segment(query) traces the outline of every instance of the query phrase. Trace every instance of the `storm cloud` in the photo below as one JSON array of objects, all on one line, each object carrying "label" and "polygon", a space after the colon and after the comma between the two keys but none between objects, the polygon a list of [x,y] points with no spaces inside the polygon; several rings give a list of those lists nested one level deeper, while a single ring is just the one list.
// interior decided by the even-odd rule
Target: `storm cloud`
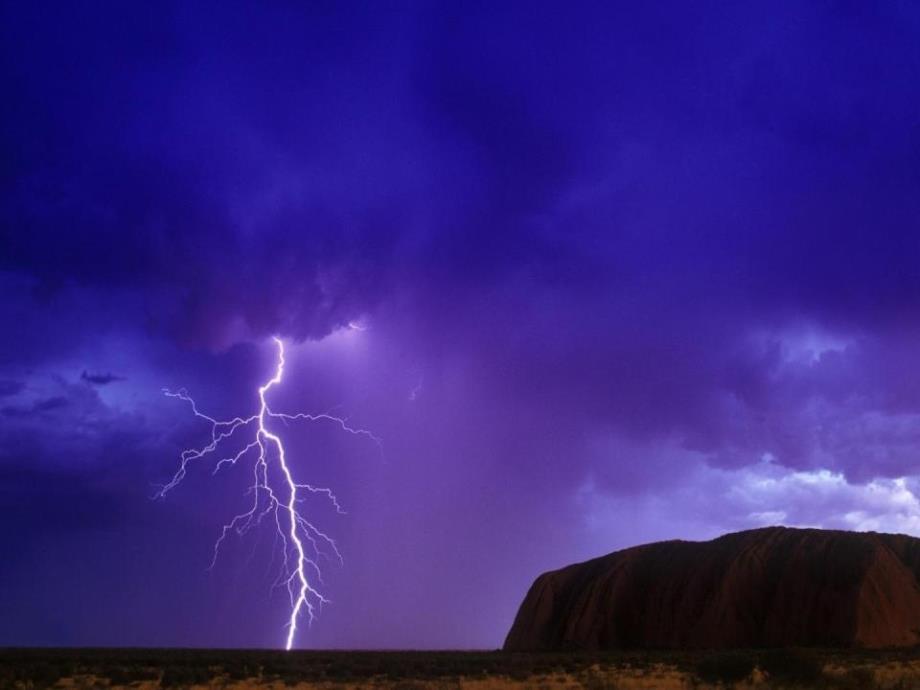
[{"label": "storm cloud", "polygon": [[[40,553],[0,567],[0,589],[22,593],[0,618],[0,644],[275,644],[276,605],[237,601],[233,588],[265,580],[243,547],[208,587],[195,579],[207,564],[211,537],[238,497],[205,479],[163,503],[137,505],[173,470],[178,450],[204,432],[158,392],[184,386],[218,413],[245,413],[270,366],[269,335],[291,341],[291,376],[278,404],[322,410],[336,406],[384,439],[385,456],[317,430],[290,433],[309,471],[336,485],[350,510],[330,527],[340,535],[347,566],[328,575],[334,602],[309,634],[315,646],[496,646],[530,580],[538,571],[650,538],[699,537],[767,521],[916,531],[916,459],[920,444],[920,268],[919,11],[904,3],[586,4],[298,4],[253,9],[165,2],[154,9],[112,4],[4,5],[0,12],[0,65],[6,97],[0,139],[0,296],[3,472],[66,479],[91,501],[49,479],[6,483],[2,525],[31,529],[75,559],[64,514],[94,510],[97,518],[73,522],[80,548],[102,550],[93,568],[123,566],[164,598],[129,620],[113,602],[98,621],[56,619],[26,574],[47,564]],[[189,621],[206,611],[216,621],[252,620],[250,629]],[[189,566],[162,569],[144,545]],[[168,616],[169,600],[193,611],[181,625]],[[27,508],[44,500],[58,506],[47,518]],[[99,513],[127,516],[128,531]],[[18,626],[32,615],[55,624]],[[649,517],[633,528],[630,510]]]}]

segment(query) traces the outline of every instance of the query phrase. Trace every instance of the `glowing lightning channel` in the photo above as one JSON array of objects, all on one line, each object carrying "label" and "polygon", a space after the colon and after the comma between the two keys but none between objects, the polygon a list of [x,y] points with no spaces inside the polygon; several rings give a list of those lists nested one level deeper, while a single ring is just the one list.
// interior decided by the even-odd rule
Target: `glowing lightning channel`
[{"label": "glowing lightning channel", "polygon": [[[289,414],[272,412],[265,397],[271,388],[281,383],[285,364],[285,353],[283,341],[275,337],[278,353],[275,375],[258,389],[260,405],[259,412],[249,417],[218,420],[199,411],[195,402],[184,389],[174,392],[164,388],[164,394],[189,403],[194,415],[211,424],[211,441],[204,446],[183,451],[180,456],[180,465],[172,479],[156,493],[161,498],[179,484],[186,475],[189,463],[217,452],[222,442],[232,437],[238,429],[255,427],[254,438],[235,454],[219,459],[212,472],[216,474],[224,465],[234,465],[257,448],[259,452],[253,467],[254,481],[251,487],[253,502],[248,510],[236,516],[224,526],[215,544],[211,567],[215,565],[221,545],[231,531],[241,536],[271,514],[281,539],[283,559],[276,585],[282,585],[287,589],[291,605],[285,648],[289,651],[293,645],[299,619],[305,610],[311,624],[314,619],[317,606],[330,602],[309,582],[308,570],[322,583],[319,559],[335,557],[341,563],[341,556],[335,541],[305,518],[297,507],[303,500],[298,491],[326,496],[338,513],[344,512],[331,489],[296,482],[287,460],[282,439],[268,428],[266,420],[295,421],[324,421],[333,423],[349,433],[368,437],[380,447],[381,441],[368,430],[351,427],[346,419],[328,414]],[[279,497],[270,478],[269,447],[274,447],[285,496]],[[310,544],[309,555],[305,542]]]}]

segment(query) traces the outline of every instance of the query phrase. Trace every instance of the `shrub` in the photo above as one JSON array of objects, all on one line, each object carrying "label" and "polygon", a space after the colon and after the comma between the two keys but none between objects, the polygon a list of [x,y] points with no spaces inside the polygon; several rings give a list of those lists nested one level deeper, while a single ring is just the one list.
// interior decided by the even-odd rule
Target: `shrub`
[{"label": "shrub", "polygon": [[123,666],[112,666],[105,674],[112,685],[120,686],[127,685],[138,678],[138,674]]},{"label": "shrub", "polygon": [[773,681],[792,684],[813,684],[821,678],[823,665],[815,654],[807,650],[795,649],[774,649],[766,652],[760,657],[759,666],[769,677]]},{"label": "shrub", "polygon": [[30,671],[26,677],[30,680],[35,688],[49,688],[53,686],[62,678],[66,677],[69,673],[69,668],[59,664],[58,665],[50,664],[40,664],[32,666],[29,670]]},{"label": "shrub", "polygon": [[584,690],[617,690],[617,683],[611,678],[606,677],[603,673],[595,670],[590,670],[579,680]]},{"label": "shrub", "polygon": [[695,675],[701,680],[707,683],[728,685],[744,680],[751,675],[755,667],[755,662],[751,655],[738,652],[725,652],[707,655],[700,659],[695,666]]},{"label": "shrub", "polygon": [[875,677],[875,673],[869,668],[862,666],[861,667],[851,668],[836,676],[833,681],[832,686],[841,690],[868,690],[879,687]]},{"label": "shrub", "polygon": [[171,666],[164,669],[160,682],[160,686],[164,688],[177,688],[188,687],[192,685],[205,684],[211,680],[212,674],[208,669],[199,667],[179,666]]},{"label": "shrub", "polygon": [[259,673],[258,669],[244,663],[240,664],[229,665],[226,670],[226,673],[229,679],[236,681],[258,677]]}]

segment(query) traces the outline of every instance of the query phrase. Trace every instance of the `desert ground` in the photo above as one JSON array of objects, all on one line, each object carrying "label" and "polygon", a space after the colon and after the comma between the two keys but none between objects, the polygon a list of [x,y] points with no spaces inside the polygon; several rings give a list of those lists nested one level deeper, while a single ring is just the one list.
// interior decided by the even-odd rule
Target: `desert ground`
[{"label": "desert ground", "polygon": [[566,690],[619,690],[703,688],[794,688],[897,689],[920,688],[920,650],[869,651],[785,650],[718,652],[518,653],[496,652],[281,652],[252,650],[0,649],[0,688],[132,688],[139,690],[166,688],[215,688],[243,690],[261,688],[313,690],[317,689],[374,688],[382,690],[498,690],[503,689]]}]

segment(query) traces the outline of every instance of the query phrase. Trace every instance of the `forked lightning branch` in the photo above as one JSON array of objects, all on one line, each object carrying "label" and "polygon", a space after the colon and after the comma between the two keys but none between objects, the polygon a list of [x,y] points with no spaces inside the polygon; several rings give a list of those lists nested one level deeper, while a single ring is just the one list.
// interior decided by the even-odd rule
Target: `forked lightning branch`
[{"label": "forked lightning branch", "polygon": [[[348,433],[367,437],[380,446],[380,440],[367,430],[351,427],[344,418],[327,414],[281,413],[271,410],[267,397],[271,389],[282,383],[285,363],[285,351],[283,341],[276,337],[277,361],[274,376],[258,388],[259,411],[251,416],[220,420],[203,413],[184,389],[174,392],[164,389],[165,395],[188,402],[195,416],[210,424],[210,439],[204,446],[183,450],[179,467],[169,483],[162,487],[157,495],[163,497],[183,480],[191,463],[198,460],[214,461],[213,474],[225,466],[252,461],[251,505],[224,525],[215,543],[211,567],[215,563],[224,540],[233,533],[240,535],[268,520],[279,533],[282,552],[282,565],[277,584],[285,588],[291,598],[285,648],[292,649],[300,618],[305,615],[311,623],[319,606],[329,602],[312,583],[322,581],[319,561],[323,558],[333,558],[341,562],[341,555],[334,540],[310,521],[301,510],[304,492],[326,496],[338,513],[344,512],[332,490],[299,481],[287,456],[282,438],[272,430],[271,423],[300,421],[333,423]],[[222,447],[240,434],[250,434],[242,448],[233,454],[223,455]]]}]

